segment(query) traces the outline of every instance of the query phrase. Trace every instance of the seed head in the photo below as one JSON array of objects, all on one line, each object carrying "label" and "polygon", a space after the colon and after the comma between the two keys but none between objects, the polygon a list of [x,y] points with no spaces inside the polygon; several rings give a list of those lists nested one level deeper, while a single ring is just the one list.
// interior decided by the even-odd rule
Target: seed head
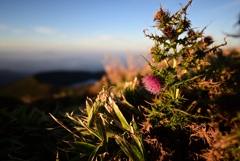
[{"label": "seed head", "polygon": [[161,86],[160,81],[155,76],[151,75],[147,76],[145,76],[142,78],[142,82],[144,86],[145,89],[151,93],[151,94],[156,95],[160,92]]},{"label": "seed head", "polygon": [[175,30],[170,26],[165,26],[163,32],[163,33],[166,37],[170,39],[175,36]]}]

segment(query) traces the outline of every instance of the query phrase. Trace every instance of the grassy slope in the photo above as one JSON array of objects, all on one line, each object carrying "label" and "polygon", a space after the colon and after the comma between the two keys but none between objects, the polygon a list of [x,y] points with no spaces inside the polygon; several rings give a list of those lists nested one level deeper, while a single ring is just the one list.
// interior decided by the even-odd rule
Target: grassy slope
[{"label": "grassy slope", "polygon": [[52,85],[50,84],[39,83],[34,77],[27,77],[27,78],[13,84],[13,85],[3,88],[0,92],[0,96],[7,96],[17,98],[30,97],[35,98],[35,99],[44,97],[49,96],[50,91],[51,93]]}]

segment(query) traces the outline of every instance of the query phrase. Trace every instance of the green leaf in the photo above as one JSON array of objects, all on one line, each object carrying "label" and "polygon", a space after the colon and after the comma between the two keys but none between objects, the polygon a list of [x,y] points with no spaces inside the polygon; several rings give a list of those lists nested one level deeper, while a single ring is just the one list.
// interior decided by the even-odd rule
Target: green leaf
[{"label": "green leaf", "polygon": [[97,108],[99,104],[99,100],[97,99],[96,98],[95,102],[92,107],[89,113],[87,121],[87,125],[90,127],[94,126],[93,125],[94,120],[97,112]]},{"label": "green leaf", "polygon": [[0,150],[0,156],[8,154],[13,152],[17,152],[19,150],[15,147],[11,148],[5,149],[4,150]]},{"label": "green leaf", "polygon": [[140,136],[136,136],[134,135],[133,137],[137,147],[140,151],[141,153],[141,157],[145,159],[146,161],[146,154],[143,142],[142,143],[142,138]]},{"label": "green leaf", "polygon": [[133,129],[133,132],[131,133],[135,134],[139,134],[138,130],[137,129],[137,125],[134,119],[134,115],[132,118],[132,124],[131,128]]},{"label": "green leaf", "polygon": [[95,147],[95,145],[89,143],[77,141],[76,141],[72,143],[71,142],[72,147],[73,147],[78,151],[81,153],[87,154],[91,154]]},{"label": "green leaf", "polygon": [[91,108],[91,109],[87,118],[87,125],[91,127],[93,126],[94,119],[95,115],[94,108]]},{"label": "green leaf", "polygon": [[97,129],[99,133],[103,139],[103,141],[107,143],[108,141],[107,136],[106,129],[103,123],[102,117],[97,117],[96,119],[96,123]]},{"label": "green leaf", "polygon": [[133,153],[138,159],[139,160],[143,161],[144,159],[140,151],[140,150],[137,145],[132,143],[131,146]]},{"label": "green leaf", "polygon": [[44,146],[50,151],[54,153],[57,151],[57,150],[54,143],[53,143],[51,139],[47,138],[44,138],[42,141]]},{"label": "green leaf", "polygon": [[79,155],[67,161],[81,161],[79,160],[83,161],[87,161],[87,157],[89,156],[86,155]]},{"label": "green leaf", "polygon": [[123,138],[119,137],[121,136],[116,135],[115,138],[115,139],[117,143],[125,154],[131,159],[134,161],[140,161],[145,160],[142,156],[140,152],[137,148],[137,147],[132,145],[127,141]]},{"label": "green leaf", "polygon": [[130,154],[131,153],[129,147],[129,145],[127,149],[125,144],[127,143],[124,144],[123,139],[119,136],[115,135],[117,136],[115,136],[116,142],[120,147],[125,154],[133,160],[133,159]]},{"label": "green leaf", "polygon": [[59,161],[59,157],[58,150],[56,156],[56,161]]},{"label": "green leaf", "polygon": [[95,147],[91,153],[89,158],[88,161],[93,161],[95,157],[97,152],[102,145],[102,143],[96,146]]},{"label": "green leaf", "polygon": [[[121,122],[116,119],[110,116],[109,116],[102,114],[103,117],[101,118],[103,118],[107,128],[111,130],[115,133],[123,133],[125,129],[123,128]],[[110,132],[106,132],[108,133],[108,137],[112,137],[113,134],[114,136],[114,134]],[[112,123],[111,122],[114,121],[114,124]],[[110,122],[108,120],[112,120]]]},{"label": "green leaf", "polygon": [[102,141],[103,139],[101,136],[96,130],[92,129],[86,125],[84,124],[86,123],[82,122],[83,121],[79,119],[80,124],[85,128],[92,134],[97,137]]},{"label": "green leaf", "polygon": [[[52,118],[60,125],[64,128],[71,133],[76,137],[80,138],[81,140],[81,137],[72,132],[69,128],[68,128],[60,121],[56,118],[50,113],[49,113]],[[66,112],[67,117],[76,122],[76,120],[67,113]]]},{"label": "green leaf", "polygon": [[111,98],[112,97],[109,97],[109,101],[114,111],[121,123],[123,128],[129,131],[130,131],[130,126],[123,115],[120,110],[116,104]]},{"label": "green leaf", "polygon": [[86,108],[88,117],[89,116],[92,108],[89,104],[88,101],[88,99],[91,103],[92,105],[92,100],[89,98],[87,98],[86,103]]},{"label": "green leaf", "polygon": [[9,142],[20,145],[24,145],[23,144],[16,140],[18,139],[17,136],[13,135],[13,136],[10,137],[12,138],[0,138],[0,142]]},{"label": "green leaf", "polygon": [[139,116],[143,118],[144,116],[142,112],[138,110],[135,106],[131,105],[125,98],[123,95],[123,99],[122,103],[124,106],[125,107],[131,111],[132,112],[133,112]]},{"label": "green leaf", "polygon": [[27,111],[28,105],[23,105],[25,106],[20,107],[20,110],[19,108],[15,116],[17,118],[23,117],[23,114],[24,116],[26,109]]},{"label": "green leaf", "polygon": [[135,99],[135,95],[134,97],[135,93],[135,86],[137,82],[137,77],[135,77],[133,82],[131,82],[131,84],[126,87],[123,92],[124,97],[128,99],[127,100],[136,106],[137,106],[136,100]]}]

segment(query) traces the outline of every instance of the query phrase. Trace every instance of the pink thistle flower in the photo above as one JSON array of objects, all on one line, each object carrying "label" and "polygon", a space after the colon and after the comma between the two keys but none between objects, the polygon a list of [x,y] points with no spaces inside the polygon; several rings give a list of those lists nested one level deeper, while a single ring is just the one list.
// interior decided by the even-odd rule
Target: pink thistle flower
[{"label": "pink thistle flower", "polygon": [[160,81],[155,76],[151,75],[147,76],[145,76],[142,78],[142,82],[144,86],[144,88],[152,94],[156,95],[160,92],[161,86]]},{"label": "pink thistle flower", "polygon": [[155,59],[153,58],[152,57],[150,61],[154,63],[155,63]]}]

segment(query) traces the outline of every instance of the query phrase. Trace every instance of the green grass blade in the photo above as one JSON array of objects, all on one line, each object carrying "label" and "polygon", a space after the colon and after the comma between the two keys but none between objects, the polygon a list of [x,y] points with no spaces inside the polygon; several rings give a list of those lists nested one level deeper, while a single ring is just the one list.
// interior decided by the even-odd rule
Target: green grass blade
[{"label": "green grass blade", "polygon": [[131,129],[133,129],[133,132],[131,132],[135,134],[139,134],[139,133],[137,129],[137,125],[134,119],[134,115],[132,118],[132,123],[131,121],[132,124]]},{"label": "green grass blade", "polygon": [[87,121],[87,125],[90,127],[94,126],[93,125],[94,120],[97,112],[97,108],[99,104],[99,100],[98,99],[94,100],[96,101],[93,105],[89,113]]},{"label": "green grass blade", "polygon": [[104,120],[103,121],[102,117],[97,117],[96,122],[97,129],[99,133],[103,139],[103,141],[107,143],[108,141],[107,136],[108,138],[107,134],[106,129],[103,122]]},{"label": "green grass blade", "polygon": [[91,153],[89,157],[88,161],[93,161],[95,157],[97,152],[102,145],[102,143],[96,146],[95,147]]},{"label": "green grass blade", "polygon": [[76,141],[72,143],[71,142],[72,147],[74,147],[79,153],[90,154],[91,154],[95,147],[95,145],[89,143],[77,141]]},{"label": "green grass blade", "polygon": [[133,135],[133,138],[135,142],[136,148],[139,148],[136,150],[140,152],[138,153],[140,153],[142,158],[144,159],[142,160],[146,160],[146,154],[145,150],[142,140],[143,139],[139,136],[137,136]]},{"label": "green grass blade", "polygon": [[134,106],[127,101],[123,95],[123,99],[122,104],[132,112],[143,118],[144,116],[142,112],[140,111]]},{"label": "green grass blade", "polygon": [[115,139],[117,143],[125,154],[131,159],[134,161],[137,161],[144,160],[144,159],[141,154],[137,147],[133,145],[132,145],[127,141],[123,138],[119,136],[117,136],[116,134]]},{"label": "green grass blade", "polygon": [[120,147],[123,152],[129,157],[133,160],[133,159],[130,154],[130,152],[128,148],[127,149],[125,145],[124,147],[124,144],[122,140],[123,140],[121,137],[116,135],[115,138],[116,142]]},{"label": "green grass blade", "polygon": [[86,125],[84,124],[86,123],[82,122],[83,121],[79,119],[80,124],[89,131],[89,133],[93,134],[95,136],[101,140],[102,142],[103,138],[101,136],[96,130],[92,129]]},{"label": "green grass blade", "polygon": [[[76,137],[80,139],[81,139],[81,137],[72,132],[69,128],[68,128],[60,121],[56,118],[50,113],[48,114],[60,125],[72,134]],[[72,117],[68,115],[68,112],[67,115],[69,118],[74,119]],[[75,122],[75,119],[74,120]]]},{"label": "green grass blade", "polygon": [[18,152],[18,149],[15,147],[11,148],[7,148],[3,150],[0,150],[0,156],[8,154],[14,152]]},{"label": "green grass blade", "polygon": [[88,101],[90,101],[92,105],[92,100],[89,98],[87,98],[86,103],[86,108],[88,117],[89,116],[92,108],[89,104]]},{"label": "green grass blade", "polygon": [[137,97],[135,95],[135,88],[137,81],[137,77],[135,77],[133,81],[132,80],[131,84],[126,87],[123,92],[123,96],[125,97],[128,102],[130,102],[130,104],[133,104],[136,108],[138,105],[138,104],[136,100]]},{"label": "green grass blade", "polygon": [[93,126],[94,118],[95,117],[94,108],[91,108],[91,109],[87,118],[87,125],[91,127]]},{"label": "green grass blade", "polygon": [[121,123],[123,128],[129,131],[130,131],[130,126],[123,115],[120,110],[116,104],[111,98],[110,96],[109,98],[109,102],[111,105],[114,111]]},{"label": "green grass blade", "polygon": [[58,150],[56,156],[56,161],[59,161],[59,157]]},{"label": "green grass blade", "polygon": [[28,105],[24,105],[20,107],[17,111],[15,116],[16,118],[20,118],[23,117],[28,107]]}]

